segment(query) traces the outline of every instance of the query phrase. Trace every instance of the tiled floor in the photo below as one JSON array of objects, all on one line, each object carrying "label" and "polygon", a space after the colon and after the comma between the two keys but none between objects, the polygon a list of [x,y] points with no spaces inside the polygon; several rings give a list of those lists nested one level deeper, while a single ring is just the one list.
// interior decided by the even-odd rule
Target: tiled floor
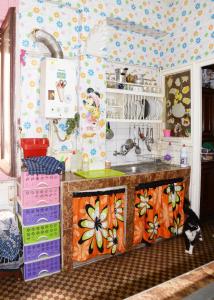
[{"label": "tiled floor", "polygon": [[197,244],[194,249],[194,255],[184,254],[184,241],[182,236],[162,241],[151,246],[134,250],[126,254],[97,262],[77,269],[70,273],[62,273],[26,283],[21,281],[17,281],[13,278],[1,279],[0,290],[0,300],[53,300],[51,299],[60,300],[60,299],[67,300],[97,300],[110,300],[123,299],[159,284],[214,260],[214,239],[212,235],[214,232],[214,221],[203,225],[202,229],[204,237],[204,241]]},{"label": "tiled floor", "polygon": [[180,300],[214,300],[214,261],[209,263],[191,271],[158,285],[154,287],[134,295],[130,297],[126,298],[126,300]]}]

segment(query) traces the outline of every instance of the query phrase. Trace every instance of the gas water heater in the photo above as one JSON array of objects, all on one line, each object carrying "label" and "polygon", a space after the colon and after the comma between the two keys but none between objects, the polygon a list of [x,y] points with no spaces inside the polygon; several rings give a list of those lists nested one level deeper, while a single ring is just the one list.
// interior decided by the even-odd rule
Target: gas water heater
[{"label": "gas water heater", "polygon": [[41,63],[41,105],[43,112],[43,116],[48,119],[69,118],[73,118],[77,110],[77,65],[76,61],[68,60],[64,59],[50,58],[45,58]]}]

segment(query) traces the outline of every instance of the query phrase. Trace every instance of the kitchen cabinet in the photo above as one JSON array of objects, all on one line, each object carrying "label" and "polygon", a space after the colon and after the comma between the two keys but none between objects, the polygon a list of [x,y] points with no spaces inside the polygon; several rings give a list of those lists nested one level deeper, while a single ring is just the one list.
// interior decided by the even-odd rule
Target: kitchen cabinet
[{"label": "kitchen cabinet", "polygon": [[86,191],[76,192],[73,195],[73,259],[74,263],[83,262],[102,255],[121,253],[125,251],[124,240],[125,235],[124,230],[125,215],[124,211],[125,203],[125,189],[112,189],[105,190],[93,191],[84,192]]},{"label": "kitchen cabinet", "polygon": [[202,90],[202,135],[203,141],[214,140],[214,89],[206,88],[203,87]]},{"label": "kitchen cabinet", "polygon": [[[149,169],[147,168],[136,173],[127,173],[119,177],[115,177],[92,179],[85,179],[68,172],[63,175],[61,179],[62,211],[62,233],[63,241],[62,245],[63,249],[63,270],[70,270],[76,266],[80,266],[95,260],[102,259],[111,255],[111,251],[116,249],[116,253],[128,252],[136,246],[133,243],[135,214],[137,209],[134,205],[141,201],[135,202],[136,196],[136,192],[135,188],[142,184],[165,180],[169,180],[175,178],[183,178],[184,190],[179,192],[183,195],[188,191],[189,185],[190,167],[182,168],[174,165],[160,166],[158,169],[155,165]],[[91,213],[93,210],[88,214],[86,210],[90,205],[94,207],[98,198],[100,202],[99,209],[99,216],[107,204],[108,210],[108,223],[113,236],[118,236],[118,231],[112,233],[112,228],[118,225],[121,231],[119,237],[117,247],[110,247],[111,243],[105,238],[103,238],[103,252],[98,251],[95,236],[93,236],[93,252],[89,254],[89,249],[92,239],[92,235],[95,231],[94,227],[91,222],[82,223],[82,219],[93,221],[94,217]],[[82,243],[81,237],[85,232],[89,233],[89,239]],[[115,212],[119,218],[118,223],[113,224]],[[92,226],[93,231],[90,234],[86,226]],[[99,191],[102,193],[98,197],[92,193]],[[178,223],[175,217],[173,227],[176,227]],[[168,211],[163,211],[163,215],[165,218]],[[114,199],[117,205],[112,204]],[[113,196],[116,191],[116,197]],[[174,209],[173,214],[177,211]],[[116,238],[113,242],[117,242]],[[123,191],[119,192],[120,188]],[[110,194],[104,195],[109,192]],[[116,209],[114,212],[114,206]],[[139,241],[140,244],[142,238]]]},{"label": "kitchen cabinet", "polygon": [[175,235],[181,234],[182,232],[184,221],[184,214],[183,209],[185,190],[185,184],[182,178],[175,178],[175,179],[159,181],[138,185],[135,190],[135,201],[134,224],[134,229],[133,244],[138,244],[144,242],[153,243],[158,237],[169,238]]},{"label": "kitchen cabinet", "polygon": [[201,220],[205,220],[210,219],[214,217],[214,208],[213,189],[214,169],[214,161],[205,161],[207,162],[202,162],[201,177],[201,192],[200,211],[200,218]]}]

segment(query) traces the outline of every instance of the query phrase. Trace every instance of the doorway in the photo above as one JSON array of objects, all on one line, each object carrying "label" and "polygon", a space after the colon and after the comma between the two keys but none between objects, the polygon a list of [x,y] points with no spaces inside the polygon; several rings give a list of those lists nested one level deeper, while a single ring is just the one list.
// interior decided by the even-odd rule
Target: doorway
[{"label": "doorway", "polygon": [[192,146],[193,150],[192,157],[193,162],[192,166],[191,175],[191,197],[192,207],[196,214],[200,216],[200,209],[201,187],[201,157],[202,135],[202,68],[207,67],[214,64],[214,58],[205,60],[192,64],[193,73],[192,80],[193,84],[192,99],[194,99],[193,103],[192,126]]},{"label": "doorway", "polygon": [[200,209],[200,216],[201,220],[207,220],[212,218],[214,214],[213,188],[212,190],[214,174],[214,64],[201,67],[202,81],[202,87],[201,85],[202,93],[202,141],[201,166],[201,186]]}]

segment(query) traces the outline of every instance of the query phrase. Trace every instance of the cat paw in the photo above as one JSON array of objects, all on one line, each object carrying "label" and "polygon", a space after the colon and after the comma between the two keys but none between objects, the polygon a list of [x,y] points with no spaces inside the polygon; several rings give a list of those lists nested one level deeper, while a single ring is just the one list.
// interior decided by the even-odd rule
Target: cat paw
[{"label": "cat paw", "polygon": [[191,255],[193,254],[193,252],[189,250],[185,250],[185,253],[187,253]]}]

